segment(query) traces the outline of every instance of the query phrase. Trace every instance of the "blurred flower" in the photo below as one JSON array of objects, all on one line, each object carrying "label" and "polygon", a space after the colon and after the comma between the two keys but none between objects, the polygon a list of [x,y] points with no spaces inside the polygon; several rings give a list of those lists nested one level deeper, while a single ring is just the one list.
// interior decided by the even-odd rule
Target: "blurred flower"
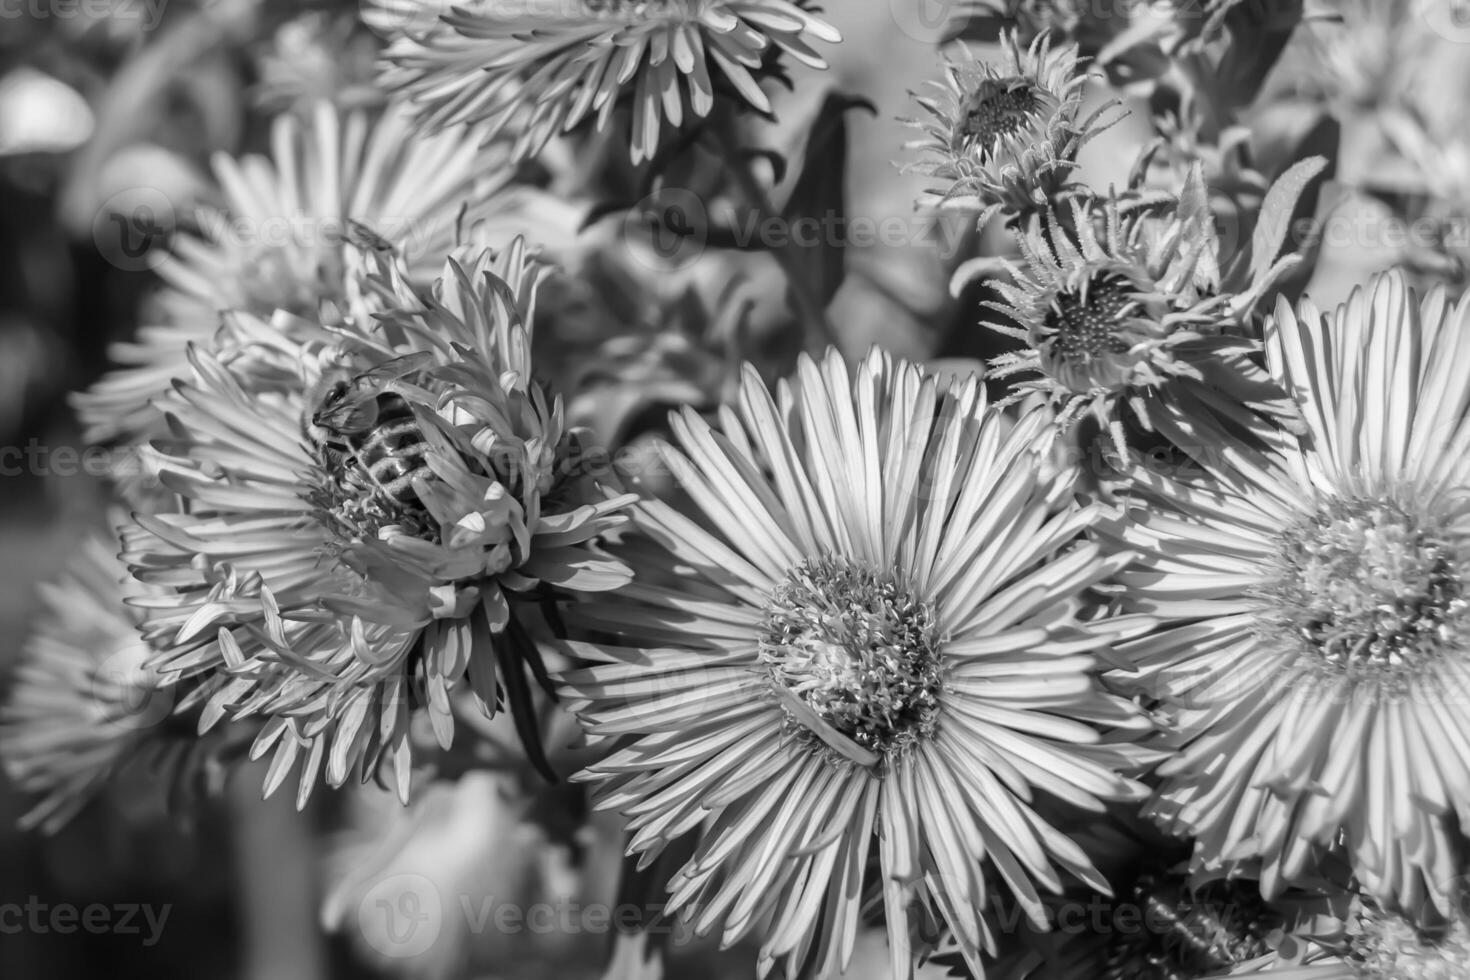
[{"label": "blurred flower", "polygon": [[877,851],[894,977],[912,972],[910,917],[917,901],[942,913],[971,961],[993,941],[974,910],[984,907],[991,870],[1034,920],[1043,914],[1037,888],[1058,890],[1060,869],[1105,889],[1085,852],[1031,808],[1034,792],[1095,811],[1105,799],[1136,799],[1143,789],[1124,775],[1147,755],[1131,742],[1148,728],[1133,705],[1105,693],[1092,676],[1098,650],[1149,625],[1141,620],[1086,621],[1081,594],[1123,563],[1076,539],[1098,513],[1068,505],[1068,482],[1040,479],[1051,436],[1043,414],[1032,414],[1013,428],[987,404],[978,378],[943,388],[913,365],[873,352],[852,376],[834,351],[821,364],[803,358],[794,387],[782,384],[775,401],[749,368],[737,404],[721,410],[719,432],[686,409],[673,423],[682,451],[667,447],[664,461],[700,511],[697,523],[655,499],[639,504],[635,520],[644,535],[618,551],[638,574],[620,593],[570,607],[570,621],[621,637],[621,643],[569,645],[596,665],[563,674],[564,697],[593,735],[629,739],[581,777],[599,782],[599,806],[627,814],[631,850],[646,865],[675,839],[702,827],[696,853],[669,882],[669,913],[682,912],[702,936],[719,925],[726,945],[755,930],[763,937],[763,971],[781,957],[788,975],[834,976],[848,965],[859,917],[865,859]]},{"label": "blurred flower", "polygon": [[386,98],[374,85],[377,48],[373,35],[362,29],[356,16],[340,15],[333,17],[322,11],[312,11],[282,24],[257,57],[260,78],[254,100],[268,111],[304,110],[308,116],[318,103],[325,102],[347,109],[376,106]]},{"label": "blurred flower", "polygon": [[1037,391],[1055,405],[1062,427],[1088,414],[1109,433],[1119,460],[1128,460],[1124,420],[1129,415],[1147,431],[1159,431],[1194,456],[1222,432],[1245,436],[1271,427],[1267,419],[1292,424],[1293,407],[1249,356],[1260,348],[1242,326],[1270,287],[1294,262],[1279,261],[1238,292],[1223,288],[1218,240],[1198,163],[1178,197],[1159,209],[1113,196],[1092,207],[1073,200],[1069,215],[1057,214],[1045,229],[1021,236],[1022,262],[1001,261],[1010,278],[993,281],[1002,301],[985,304],[1015,324],[987,322],[989,328],[1025,342],[1026,349],[992,359],[991,376],[1004,378],[1023,373],[1040,375],[1013,383],[1010,402]]},{"label": "blurred flower", "polygon": [[1397,214],[1411,222],[1412,234],[1406,236],[1400,261],[1416,283],[1427,287],[1441,282],[1456,296],[1470,286],[1470,143],[1456,126],[1436,126],[1425,113],[1408,104],[1382,110],[1376,118],[1403,168],[1376,166],[1364,175],[1363,189],[1392,204]]},{"label": "blurred flower", "polygon": [[353,771],[368,779],[381,759],[391,759],[401,797],[407,798],[410,775],[409,709],[424,706],[435,737],[447,749],[454,732],[449,694],[467,678],[482,711],[493,713],[503,690],[527,750],[541,763],[527,675],[544,676],[538,652],[510,601],[539,602],[556,590],[597,590],[623,584],[627,569],[589,547],[632,498],[603,495],[580,459],[577,436],[563,427],[561,401],[549,399],[532,380],[527,330],[538,273],[518,244],[496,258],[486,253],[470,267],[452,261],[423,305],[400,271],[373,284],[399,301],[374,336],[343,332],[339,343],[278,349],[304,375],[297,387],[250,392],[215,355],[191,348],[192,377],[161,400],[173,435],[157,443],[160,477],[187,505],[185,514],[139,515],[125,537],[125,557],[141,581],[172,587],[170,594],[146,600],[145,632],[161,650],[153,663],[172,677],[211,677],[206,722],[227,714],[269,716],[254,752],[276,751],[266,791],[271,792],[301,760],[299,800],[304,801],[324,763],[328,783],[340,786]]},{"label": "blurred flower", "polygon": [[515,157],[533,157],[558,133],[571,130],[595,112],[599,130],[604,128],[624,96],[632,97],[631,158],[635,164],[654,156],[664,118],[676,129],[684,124],[686,111],[696,118],[706,117],[715,105],[717,87],[755,110],[769,114],[772,106],[756,80],[770,69],[766,59],[777,51],[815,68],[827,67],[810,42],[838,43],[842,37],[831,25],[804,9],[805,0],[576,0],[540,9],[510,0],[483,0],[443,15],[440,23],[424,35],[400,37],[387,51],[392,65],[383,78],[387,87],[404,89],[430,127],[486,121],[493,136],[515,121]]},{"label": "blurred flower", "polygon": [[116,539],[96,533],[85,538],[61,578],[40,588],[40,617],[27,640],[8,700],[0,712],[0,759],[8,776],[23,790],[40,797],[21,825],[56,832],[80,811],[125,767],[131,778],[156,778],[176,796],[187,796],[217,782],[223,775],[212,758],[220,740],[197,741],[191,726],[169,722],[177,697],[148,664],[150,649],[137,628],[138,615],[124,601],[143,592],[115,556]]},{"label": "blurred flower", "polygon": [[945,182],[943,189],[930,191],[940,205],[958,204],[982,211],[982,225],[998,212],[1017,217],[1041,212],[1073,186],[1070,180],[1079,149],[1117,120],[1103,121],[1103,116],[1119,104],[1113,100],[1080,118],[1086,76],[1080,68],[1075,44],[1053,50],[1045,32],[1023,49],[1014,30],[1001,38],[1006,61],[1000,65],[978,62],[967,47],[962,61],[945,60],[945,80],[927,83],[935,94],[914,96],[929,118],[910,121],[925,137],[906,146],[926,156],[904,169]]},{"label": "blurred flower", "polygon": [[1466,307],[1448,307],[1441,291],[1419,303],[1398,272],[1375,279],[1328,318],[1305,301],[1296,315],[1282,302],[1266,331],[1269,369],[1299,403],[1309,431],[1301,437],[1278,433],[1261,453],[1224,445],[1201,457],[1201,476],[1178,480],[1138,475],[1134,518],[1107,533],[1141,557],[1120,577],[1124,607],[1163,617],[1170,626],[1123,648],[1138,669],[1118,681],[1160,702],[1179,753],[1159,768],[1162,784],[1148,811],[1172,833],[1196,837],[1199,866],[1228,868],[1258,857],[1267,897],[1309,872],[1327,849],[1340,849],[1366,892],[1388,909],[1450,908],[1459,837],[1450,817],[1470,822],[1470,757],[1455,747],[1469,744],[1463,709],[1470,676],[1470,524],[1464,454],[1470,438],[1464,382],[1470,363]]},{"label": "blurred flower", "polygon": [[37,153],[62,153],[74,150],[92,136],[96,118],[82,95],[63,82],[32,68],[23,66],[12,69],[0,79],[0,157]]},{"label": "blurred flower", "polygon": [[1342,0],[1331,5],[1331,14],[1312,18],[1304,83],[1348,121],[1359,114],[1397,103],[1407,92],[1415,74],[1423,65],[1422,54],[1433,39],[1426,19],[1415,10],[1425,6],[1426,0]]},{"label": "blurred flower", "polygon": [[[1084,32],[1080,29],[1084,23],[1091,25],[1094,21],[1123,20],[1121,8],[1113,18],[1089,16],[1091,5],[1081,0],[958,0],[946,11],[948,23],[944,39],[990,40],[994,35],[996,21],[1006,22],[1024,42],[1028,42],[1046,33],[1070,40],[1078,40]],[[1095,45],[1088,52],[1095,55],[1097,49]]]},{"label": "blurred flower", "polygon": [[272,130],[272,158],[217,156],[213,165],[226,202],[222,211],[201,211],[199,233],[178,235],[157,270],[168,287],[159,295],[153,322],[141,328],[136,341],[114,345],[109,354],[119,366],[74,400],[89,441],[140,440],[162,431],[162,418],[149,402],[167,390],[174,378],[188,378],[187,345],[226,350],[234,343],[221,311],[242,311],[267,320],[277,309],[297,315],[289,323],[312,322],[326,310],[345,311],[351,300],[351,222],[357,222],[402,251],[414,274],[428,280],[460,238],[496,206],[494,192],[507,178],[464,131],[430,137],[414,136],[407,116],[393,108],[374,122],[363,112],[340,117],[332,105],[320,103],[305,122],[291,115],[277,117]]},{"label": "blurred flower", "polygon": [[[389,796],[370,789],[349,794],[343,799],[347,828],[327,844],[326,894],[322,901],[322,924],[350,942],[359,954],[389,975],[406,975],[418,980],[437,980],[481,974],[466,964],[474,959],[523,964],[534,956],[537,939],[563,940],[563,935],[542,936],[540,927],[509,931],[490,927],[503,906],[525,907],[568,897],[556,892],[555,870],[549,868],[553,851],[540,829],[525,819],[525,802],[509,789],[503,776],[471,771],[452,782],[434,781],[406,808]],[[419,930],[403,928],[395,912],[417,915]]]},{"label": "blurred flower", "polygon": [[1223,32],[1233,32],[1235,43],[1249,42],[1252,31],[1259,32],[1268,27],[1294,25],[1302,14],[1303,0],[1277,0],[1269,4],[1254,2],[1243,6],[1244,0],[1167,0],[1166,9],[1156,11],[1162,23],[1156,31],[1163,51],[1175,57],[1196,53],[1203,47],[1219,39]]},{"label": "blurred flower", "polygon": [[1163,0],[1153,3],[1124,3],[1102,4],[1085,0],[958,0],[949,10],[945,39],[992,40],[1000,23],[1008,24],[1025,43],[1049,32],[1056,39],[1077,44],[1085,57],[1096,58],[1118,38],[1130,46],[1146,42],[1157,44],[1160,35],[1173,36],[1183,31],[1191,34],[1188,24],[1203,25],[1214,20],[1219,8],[1233,0]]}]

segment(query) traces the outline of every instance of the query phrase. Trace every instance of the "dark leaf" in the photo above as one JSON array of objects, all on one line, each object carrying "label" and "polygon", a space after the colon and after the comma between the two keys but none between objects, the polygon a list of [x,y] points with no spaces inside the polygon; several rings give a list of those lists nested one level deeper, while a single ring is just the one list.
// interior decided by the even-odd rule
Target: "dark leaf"
[{"label": "dark leaf", "polygon": [[549,782],[556,783],[558,779],[547,758],[541,742],[539,719],[534,696],[525,676],[528,669],[542,682],[546,672],[534,640],[520,624],[516,616],[512,615],[505,631],[497,637],[496,654],[500,661],[500,681],[519,737],[529,760],[539,773]]}]

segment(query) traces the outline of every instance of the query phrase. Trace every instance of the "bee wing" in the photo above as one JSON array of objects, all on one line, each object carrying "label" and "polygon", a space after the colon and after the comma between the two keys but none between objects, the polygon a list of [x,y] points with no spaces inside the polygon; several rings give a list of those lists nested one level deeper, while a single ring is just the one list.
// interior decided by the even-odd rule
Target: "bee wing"
[{"label": "bee wing", "polygon": [[354,247],[365,250],[383,253],[394,253],[396,249],[392,242],[388,240],[368,226],[349,218],[346,222],[345,240]]},{"label": "bee wing", "polygon": [[318,410],[313,417],[314,424],[337,433],[361,433],[370,428],[376,420],[378,411],[375,395],[370,392],[361,391],[330,407]]},{"label": "bee wing", "polygon": [[371,390],[375,395],[377,386],[399,379],[429,366],[435,361],[435,355],[430,352],[416,352],[387,361],[355,377],[354,386],[365,391]]}]

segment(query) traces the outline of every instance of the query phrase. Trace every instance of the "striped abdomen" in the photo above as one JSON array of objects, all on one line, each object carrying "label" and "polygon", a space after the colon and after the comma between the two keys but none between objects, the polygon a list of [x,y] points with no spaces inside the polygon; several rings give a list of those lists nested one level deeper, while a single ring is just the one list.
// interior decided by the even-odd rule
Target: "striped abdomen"
[{"label": "striped abdomen", "polygon": [[424,468],[428,446],[411,408],[399,395],[384,392],[376,397],[377,416],[372,428],[351,440],[360,474],[385,501],[401,505],[416,506],[421,504],[412,486],[413,474]]}]

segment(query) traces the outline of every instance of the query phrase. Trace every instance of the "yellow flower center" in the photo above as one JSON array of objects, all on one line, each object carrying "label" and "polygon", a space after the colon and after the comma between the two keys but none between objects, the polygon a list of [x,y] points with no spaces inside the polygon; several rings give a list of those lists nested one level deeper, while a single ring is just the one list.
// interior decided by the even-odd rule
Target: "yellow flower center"
[{"label": "yellow flower center", "polygon": [[886,754],[933,734],[941,689],[934,608],[903,588],[891,574],[878,572],[835,555],[808,559],[791,570],[770,596],[759,638],[759,657],[773,681],[803,701],[823,722],[867,751]]}]

